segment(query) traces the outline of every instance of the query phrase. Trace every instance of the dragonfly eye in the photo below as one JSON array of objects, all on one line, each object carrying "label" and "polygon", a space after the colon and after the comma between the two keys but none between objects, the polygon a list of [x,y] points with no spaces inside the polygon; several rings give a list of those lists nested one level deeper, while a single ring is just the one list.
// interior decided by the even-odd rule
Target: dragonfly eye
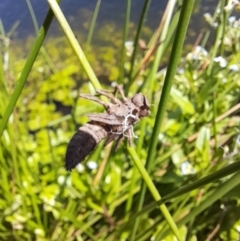
[{"label": "dragonfly eye", "polygon": [[143,96],[144,98],[144,104],[145,108],[149,110],[150,108],[150,106],[148,100],[145,96]]},{"label": "dragonfly eye", "polygon": [[137,108],[136,110],[135,108],[132,112],[133,115],[136,115],[138,112]]},{"label": "dragonfly eye", "polygon": [[132,99],[132,103],[136,106],[140,108],[144,105],[144,96],[141,94],[136,94]]}]

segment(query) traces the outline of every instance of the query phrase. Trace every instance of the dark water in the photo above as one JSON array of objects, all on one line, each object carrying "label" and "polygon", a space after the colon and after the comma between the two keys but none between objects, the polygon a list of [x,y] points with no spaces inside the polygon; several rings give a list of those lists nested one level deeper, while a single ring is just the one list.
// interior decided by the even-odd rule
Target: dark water
[{"label": "dark water", "polygon": [[[0,0],[0,17],[6,33],[7,33],[18,20],[20,22],[13,37],[23,39],[27,36],[35,34],[33,24],[27,4],[25,0]],[[83,24],[89,23],[97,1],[95,0],[62,0],[61,7],[69,22],[74,31],[87,31]],[[102,0],[99,15],[97,21],[97,27],[101,26],[107,23],[113,23],[120,29],[123,27],[126,1],[122,0]],[[149,13],[144,24],[154,30],[157,26],[168,1],[166,0],[152,0],[150,6]],[[205,12],[216,6],[217,0],[204,0],[200,5],[198,13],[193,18],[191,24],[194,28],[197,31],[203,27],[204,23],[202,15]],[[30,0],[39,25],[41,25],[48,10],[48,4],[46,0]],[[131,17],[131,21],[136,23],[139,19],[140,13],[144,0],[132,0]],[[56,20],[52,23],[50,34],[59,33],[59,29]]]}]

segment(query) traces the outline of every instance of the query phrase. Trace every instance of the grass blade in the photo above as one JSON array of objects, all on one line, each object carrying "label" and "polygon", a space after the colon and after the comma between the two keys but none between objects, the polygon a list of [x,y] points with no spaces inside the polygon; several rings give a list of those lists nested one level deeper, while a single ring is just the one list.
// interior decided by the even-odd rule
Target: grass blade
[{"label": "grass blade", "polygon": [[[141,174],[153,197],[156,201],[161,200],[161,197],[153,183],[147,171],[144,167],[137,154],[134,148],[132,147],[128,147],[128,150],[136,166]],[[171,229],[179,241],[182,240],[179,231],[168,210],[164,203],[159,206],[159,207]]]},{"label": "grass blade", "polygon": [[101,3],[101,0],[98,0],[96,4],[93,16],[89,30],[89,32],[87,38],[87,46],[90,46],[91,45],[92,35],[93,37],[93,32],[95,27],[96,21],[99,11]]},{"label": "grass blade", "polygon": [[126,7],[125,22],[123,34],[122,43],[122,47],[120,60],[119,75],[119,83],[123,83],[124,73],[125,54],[125,42],[126,42],[128,37],[128,33],[130,17],[131,4],[131,0],[127,0],[126,3]]},{"label": "grass blade", "polygon": [[[147,159],[146,166],[146,171],[150,171],[153,160],[154,160],[155,152],[158,140],[158,136],[163,118],[167,103],[168,97],[169,96],[173,80],[177,67],[177,65],[180,59],[182,47],[184,42],[186,33],[192,12],[194,3],[194,1],[188,0],[184,0],[177,29],[170,58],[169,64],[164,83],[161,97],[159,103],[152,137],[150,141]],[[146,186],[143,182],[141,189],[139,201],[143,201],[146,191]]]},{"label": "grass blade", "polygon": [[84,53],[77,40],[68,23],[59,6],[56,2],[55,0],[47,0],[49,4],[65,34],[70,44],[73,49],[83,68],[90,81],[95,89],[101,89],[101,86],[97,78],[88,61]]}]

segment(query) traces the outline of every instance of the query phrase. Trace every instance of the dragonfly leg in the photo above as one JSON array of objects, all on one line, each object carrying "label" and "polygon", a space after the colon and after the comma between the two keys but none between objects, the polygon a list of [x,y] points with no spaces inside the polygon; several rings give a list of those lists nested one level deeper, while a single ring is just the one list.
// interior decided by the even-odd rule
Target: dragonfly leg
[{"label": "dragonfly leg", "polygon": [[[139,137],[135,135],[133,130],[133,126],[131,125],[126,128],[128,129],[123,129],[123,135],[128,138],[131,137],[137,138]],[[128,132],[127,133],[127,134],[124,133]]]},{"label": "dragonfly leg", "polygon": [[110,133],[117,135],[124,135],[125,136],[123,131],[121,132],[115,132],[111,130]]},{"label": "dragonfly leg", "polygon": [[118,151],[117,150],[120,144],[123,139],[123,134],[121,134],[117,140],[115,146],[114,147],[114,151]]},{"label": "dragonfly leg", "polygon": [[103,105],[106,110],[109,109],[112,105],[111,103],[107,103],[103,101],[92,95],[86,94],[80,94],[80,97],[96,102],[102,105]]},{"label": "dragonfly leg", "polygon": [[128,129],[128,141],[130,148],[133,144],[132,139],[132,136],[131,129]]},{"label": "dragonfly leg", "polygon": [[138,136],[134,134],[133,127],[133,126],[132,124],[129,130],[132,130],[130,131],[132,135],[132,137],[137,138],[138,138]]},{"label": "dragonfly leg", "polygon": [[118,91],[121,96],[121,97],[125,103],[128,99],[129,98],[125,98],[127,97],[124,95],[123,87],[121,85],[117,85],[115,86],[114,95],[116,95],[117,91]]},{"label": "dragonfly leg", "polygon": [[120,104],[122,102],[119,100],[114,96],[108,93],[110,92],[106,90],[96,90],[97,93],[107,97],[107,98],[111,100],[116,104]]}]

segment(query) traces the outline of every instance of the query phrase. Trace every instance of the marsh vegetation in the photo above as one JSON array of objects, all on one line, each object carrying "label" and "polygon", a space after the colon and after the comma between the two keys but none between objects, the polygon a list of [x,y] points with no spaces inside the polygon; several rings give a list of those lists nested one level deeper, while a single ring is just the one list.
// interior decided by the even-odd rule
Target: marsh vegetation
[{"label": "marsh vegetation", "polygon": [[[240,9],[239,1],[220,0],[213,15],[205,13],[203,17],[209,28],[199,32],[191,45],[184,44],[190,19],[197,6],[193,6],[194,1],[188,0],[181,1],[169,0],[167,6],[157,29],[153,32],[144,26],[144,20],[148,13],[149,0],[144,1],[138,25],[131,24],[129,20],[131,1],[123,1],[126,6],[124,32],[117,31],[111,23],[94,32],[101,0],[97,1],[96,8],[89,26],[89,34],[86,40],[82,42],[81,33],[73,34],[65,18],[55,0],[47,0],[53,12],[49,12],[35,39],[31,38],[25,40],[25,44],[10,40],[14,30],[6,33],[0,24],[0,43],[1,52],[0,65],[0,211],[0,240],[58,240],[98,241],[125,240],[133,241],[158,240],[187,240],[191,241],[230,240],[239,240],[240,234],[240,169],[239,152],[240,138],[239,134],[240,38],[240,20],[231,13]],[[138,138],[134,139],[133,146],[129,147],[125,141],[115,153],[111,144],[104,147],[102,141],[88,157],[71,172],[67,172],[64,167],[64,159],[68,142],[77,129],[88,121],[87,114],[104,112],[102,106],[79,97],[80,92],[95,94],[96,89],[111,89],[116,84],[123,84],[127,97],[141,92],[149,99],[151,114],[135,125],[134,132]],[[63,37],[50,37],[43,42],[53,17],[57,19],[59,25],[63,28]],[[97,35],[102,43],[94,44],[91,39]],[[29,52],[26,56],[26,48]]]}]

